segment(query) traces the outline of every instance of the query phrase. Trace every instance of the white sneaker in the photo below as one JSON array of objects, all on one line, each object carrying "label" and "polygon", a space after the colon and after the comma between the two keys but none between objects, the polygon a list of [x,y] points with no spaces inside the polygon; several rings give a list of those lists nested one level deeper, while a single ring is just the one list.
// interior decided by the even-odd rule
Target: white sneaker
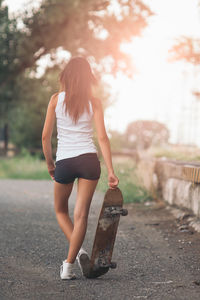
[{"label": "white sneaker", "polygon": [[84,276],[88,274],[90,267],[90,261],[88,253],[82,248],[81,248],[78,253],[76,259],[77,260],[82,273]]},{"label": "white sneaker", "polygon": [[60,275],[61,279],[65,279],[69,280],[77,278],[76,277],[76,276],[73,272],[73,264],[69,263],[65,261],[63,261],[63,263],[60,267]]}]

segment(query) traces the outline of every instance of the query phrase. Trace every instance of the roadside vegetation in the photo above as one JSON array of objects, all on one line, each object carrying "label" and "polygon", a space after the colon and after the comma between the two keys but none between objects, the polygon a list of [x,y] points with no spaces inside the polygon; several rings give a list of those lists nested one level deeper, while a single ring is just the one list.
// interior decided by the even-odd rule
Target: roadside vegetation
[{"label": "roadside vegetation", "polygon": [[21,154],[11,158],[0,158],[0,179],[50,179],[50,177],[47,170],[45,161],[40,159],[37,155],[33,156],[30,155],[27,150],[22,150]]},{"label": "roadside vegetation", "polygon": [[[134,162],[135,161],[129,160],[131,161],[119,162],[114,162],[114,166],[115,172],[119,179],[119,187],[121,190],[124,198],[124,202],[128,203],[135,202],[142,202],[149,201],[153,199],[149,192],[144,188],[139,180],[136,175],[136,166]],[[98,189],[103,192],[105,192],[108,187],[107,178],[107,173],[105,165],[101,162],[101,178],[99,181],[98,185]]]},{"label": "roadside vegetation", "polygon": [[152,147],[148,149],[147,153],[152,156],[158,158],[164,157],[168,159],[170,159],[182,161],[200,161],[200,155],[199,148],[196,146],[179,145],[175,145],[169,144],[164,147],[159,146],[155,147]]},{"label": "roadside vegetation", "polygon": [[[18,179],[47,180],[51,180],[47,170],[45,161],[40,159],[38,155],[32,156],[25,150],[20,154],[12,158],[0,158],[0,179]],[[119,179],[119,187],[123,194],[125,203],[136,202],[141,202],[148,201],[152,199],[151,195],[142,186],[138,180],[135,173],[135,166],[134,162],[119,162],[114,164],[115,171]],[[107,179],[107,173],[106,168],[103,162],[101,162],[101,177],[98,184],[97,189],[103,193],[107,190],[108,186]]]}]

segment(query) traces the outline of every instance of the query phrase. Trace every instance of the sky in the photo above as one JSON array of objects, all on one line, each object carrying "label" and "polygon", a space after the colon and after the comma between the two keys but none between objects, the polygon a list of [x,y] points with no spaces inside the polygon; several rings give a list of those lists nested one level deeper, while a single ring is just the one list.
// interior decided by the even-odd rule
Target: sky
[{"label": "sky", "polygon": [[[123,51],[130,53],[138,72],[133,76],[133,80],[128,79],[122,74],[118,72],[117,79],[107,75],[103,79],[111,85],[114,101],[113,105],[108,108],[105,113],[105,122],[108,129],[116,130],[123,133],[129,123],[141,119],[156,120],[164,123],[170,129],[170,142],[174,143],[193,144],[200,146],[200,120],[199,116],[200,112],[200,103],[192,94],[192,90],[198,90],[198,84],[200,80],[200,70],[189,64],[182,62],[168,63],[168,51],[172,46],[177,38],[181,36],[188,36],[196,38],[200,38],[200,11],[198,8],[198,0],[143,0],[151,9],[156,14],[149,20],[149,25],[143,32],[141,37],[134,38],[132,43],[128,45],[122,45]],[[10,12],[15,12],[24,9],[26,3],[30,3],[36,7],[38,6],[38,1],[20,0],[17,1],[11,0],[4,1],[9,5]]]},{"label": "sky", "polygon": [[192,94],[192,90],[198,90],[200,69],[196,70],[192,65],[182,62],[169,63],[167,60],[169,56],[168,51],[174,43],[175,39],[183,35],[198,38],[200,38],[200,13],[197,8],[198,1],[184,0],[148,0],[149,7],[157,14],[151,20],[148,27],[144,31],[142,37],[138,38],[134,38],[132,45],[128,45],[126,50],[131,54],[138,71],[133,80],[129,80],[120,75],[117,80],[112,80],[112,87],[115,87],[116,103],[106,111],[107,122],[112,129],[116,129],[122,132],[126,129],[127,124],[138,119],[153,119],[165,123],[170,131],[170,142],[174,143],[195,144],[200,145],[200,120],[199,116],[200,112],[200,104]]}]

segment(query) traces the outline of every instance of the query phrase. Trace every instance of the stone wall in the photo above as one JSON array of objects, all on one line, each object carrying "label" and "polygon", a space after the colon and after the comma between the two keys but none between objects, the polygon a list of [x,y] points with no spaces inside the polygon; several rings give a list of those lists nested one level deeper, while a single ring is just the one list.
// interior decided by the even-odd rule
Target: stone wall
[{"label": "stone wall", "polygon": [[186,208],[191,210],[196,216],[200,217],[200,163],[189,162],[170,160],[164,159],[160,159],[145,157],[141,157],[137,165],[138,167],[138,174],[142,181],[145,187],[152,193],[155,198],[161,198],[167,202],[172,205],[176,205],[181,208]]}]

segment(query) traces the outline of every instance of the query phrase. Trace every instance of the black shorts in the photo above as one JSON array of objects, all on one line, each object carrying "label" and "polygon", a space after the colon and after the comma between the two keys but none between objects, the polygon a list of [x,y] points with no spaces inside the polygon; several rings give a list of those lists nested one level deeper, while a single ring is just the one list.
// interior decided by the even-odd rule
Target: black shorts
[{"label": "black shorts", "polygon": [[56,182],[65,184],[68,183],[72,183],[77,178],[82,178],[90,180],[96,180],[100,178],[101,170],[100,162],[96,153],[86,153],[75,157],[63,159],[58,161],[55,163],[56,167],[55,168],[54,177]]}]

